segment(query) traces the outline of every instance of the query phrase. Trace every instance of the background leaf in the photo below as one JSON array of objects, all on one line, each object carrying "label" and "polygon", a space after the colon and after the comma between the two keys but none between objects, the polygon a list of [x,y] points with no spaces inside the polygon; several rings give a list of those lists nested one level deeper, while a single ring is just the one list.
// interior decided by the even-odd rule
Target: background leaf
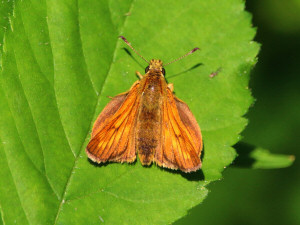
[{"label": "background leaf", "polygon": [[[251,41],[256,31],[251,28],[250,17],[244,10],[244,3],[238,0],[224,1],[191,1],[187,3],[170,1],[66,1],[50,0],[46,1],[22,1],[15,3],[13,14],[10,18],[10,28],[5,34],[2,61],[0,99],[1,177],[0,194],[1,214],[7,224],[16,223],[27,224],[93,224],[103,222],[110,224],[162,224],[171,223],[186,214],[187,210],[202,202],[207,194],[206,184],[221,178],[221,172],[237,155],[232,147],[240,138],[239,134],[248,122],[243,116],[253,100],[248,89],[249,71],[255,62],[258,45]],[[171,61],[197,46],[203,50],[166,68],[168,81],[174,83],[176,95],[187,103],[196,116],[202,130],[205,144],[202,170],[191,175],[159,168],[154,165],[149,168],[141,166],[139,161],[132,165],[113,163],[97,166],[88,161],[84,151],[94,119],[109,100],[106,96],[113,96],[128,89],[136,79],[134,75],[135,70],[143,70],[146,65],[135,55],[130,56],[123,48],[127,46],[117,36],[123,34],[147,58],[159,58],[165,61]],[[222,67],[221,72],[212,79],[208,75]]]},{"label": "background leaf", "polygon": [[273,154],[269,151],[260,147],[255,147],[255,146],[240,142],[236,145],[235,146],[236,151],[237,149],[238,156],[233,163],[233,166],[246,168],[261,169],[272,169],[283,168],[288,167],[292,165],[295,159],[295,156],[291,155],[275,154]]}]

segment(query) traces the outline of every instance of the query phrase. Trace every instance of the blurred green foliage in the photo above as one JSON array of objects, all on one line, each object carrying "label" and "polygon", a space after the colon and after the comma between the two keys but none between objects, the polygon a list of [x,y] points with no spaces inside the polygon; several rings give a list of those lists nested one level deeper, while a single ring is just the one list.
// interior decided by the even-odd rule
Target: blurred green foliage
[{"label": "blurred green foliage", "polygon": [[293,154],[297,158],[292,166],[286,169],[266,170],[257,170],[229,168],[224,173],[224,179],[209,186],[211,192],[203,203],[191,210],[188,216],[175,223],[176,225],[191,224],[206,224],[239,225],[269,224],[278,225],[284,224],[293,225],[300,224],[300,181],[299,177],[300,167],[299,158],[300,100],[300,65],[300,0],[294,0],[283,1],[277,0],[270,0],[262,1],[256,0],[247,2],[247,10],[253,14],[253,25],[259,29],[255,40],[262,44],[258,62],[252,73],[251,87],[254,96],[257,100],[248,114],[250,122],[243,134],[246,142],[269,149],[273,152],[285,154]]}]

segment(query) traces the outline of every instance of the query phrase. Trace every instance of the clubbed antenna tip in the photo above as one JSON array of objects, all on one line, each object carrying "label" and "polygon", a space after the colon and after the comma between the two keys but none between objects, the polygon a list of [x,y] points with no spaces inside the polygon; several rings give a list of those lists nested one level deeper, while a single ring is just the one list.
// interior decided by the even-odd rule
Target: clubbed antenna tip
[{"label": "clubbed antenna tip", "polygon": [[119,38],[121,38],[133,51],[145,61],[149,64],[149,63],[138,51],[134,49],[124,36],[119,36]]},{"label": "clubbed antenna tip", "polygon": [[165,66],[175,62],[182,59],[183,58],[193,53],[198,50],[200,50],[200,48],[196,47],[195,48],[191,50],[191,51],[180,57],[164,65]]},{"label": "clubbed antenna tip", "polygon": [[201,49],[197,47],[193,49],[192,48],[191,53],[193,53],[198,50],[199,50]]},{"label": "clubbed antenna tip", "polygon": [[129,44],[129,43],[125,37],[123,36],[119,36],[119,38],[121,38],[125,43]]}]

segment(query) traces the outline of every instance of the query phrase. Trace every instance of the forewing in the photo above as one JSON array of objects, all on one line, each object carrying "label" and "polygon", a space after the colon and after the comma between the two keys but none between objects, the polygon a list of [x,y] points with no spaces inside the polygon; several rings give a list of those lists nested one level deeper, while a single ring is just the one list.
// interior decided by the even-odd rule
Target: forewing
[{"label": "forewing", "polygon": [[172,90],[167,89],[167,93],[163,101],[162,120],[163,121],[162,126],[161,144],[162,146],[160,151],[155,153],[155,160],[158,165],[169,168],[174,169],[179,169],[185,172],[190,172],[198,170],[201,166],[201,162],[200,157],[202,146],[202,141],[200,129],[193,115],[186,104],[175,97],[171,91]]},{"label": "forewing", "polygon": [[136,121],[139,103],[139,96],[137,95],[138,81],[132,87],[128,93],[116,96],[115,102],[114,99],[108,104],[100,115],[95,123],[91,140],[87,146],[86,151],[90,159],[98,163],[107,161],[124,162],[133,162],[136,158],[135,147],[134,130]]},{"label": "forewing", "polygon": [[126,93],[118,95],[112,98],[112,100],[110,101],[99,115],[95,122],[93,126],[92,133],[92,137],[94,137],[104,126],[106,124],[105,121],[109,120],[116,112],[118,110],[125,100],[128,94],[128,92],[126,92]]}]

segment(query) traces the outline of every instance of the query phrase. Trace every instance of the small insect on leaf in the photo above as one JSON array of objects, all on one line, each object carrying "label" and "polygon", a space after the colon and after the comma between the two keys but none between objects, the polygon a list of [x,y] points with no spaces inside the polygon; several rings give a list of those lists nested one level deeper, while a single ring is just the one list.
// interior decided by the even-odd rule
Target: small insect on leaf
[{"label": "small insect on leaf", "polygon": [[[119,37],[138,55],[149,64],[145,75],[137,74],[141,79],[135,82],[129,90],[112,98],[112,99],[103,110],[95,121],[92,131],[91,139],[87,146],[86,151],[89,158],[93,161],[98,163],[109,162],[125,162],[130,163],[136,161],[136,154],[138,154],[142,165],[149,165],[153,162],[162,167],[173,169],[178,169],[184,172],[190,172],[198,170],[201,166],[200,156],[203,145],[201,132],[196,120],[186,103],[176,97],[173,93],[173,84],[167,84],[164,75],[165,71],[161,60],[153,59],[149,62],[136,51],[123,36]],[[199,48],[195,48],[185,55],[165,65],[167,65],[195,52]]]},{"label": "small insect on leaf", "polygon": [[222,69],[220,66],[218,69],[210,74],[209,77],[212,78],[218,75],[222,70]]}]

